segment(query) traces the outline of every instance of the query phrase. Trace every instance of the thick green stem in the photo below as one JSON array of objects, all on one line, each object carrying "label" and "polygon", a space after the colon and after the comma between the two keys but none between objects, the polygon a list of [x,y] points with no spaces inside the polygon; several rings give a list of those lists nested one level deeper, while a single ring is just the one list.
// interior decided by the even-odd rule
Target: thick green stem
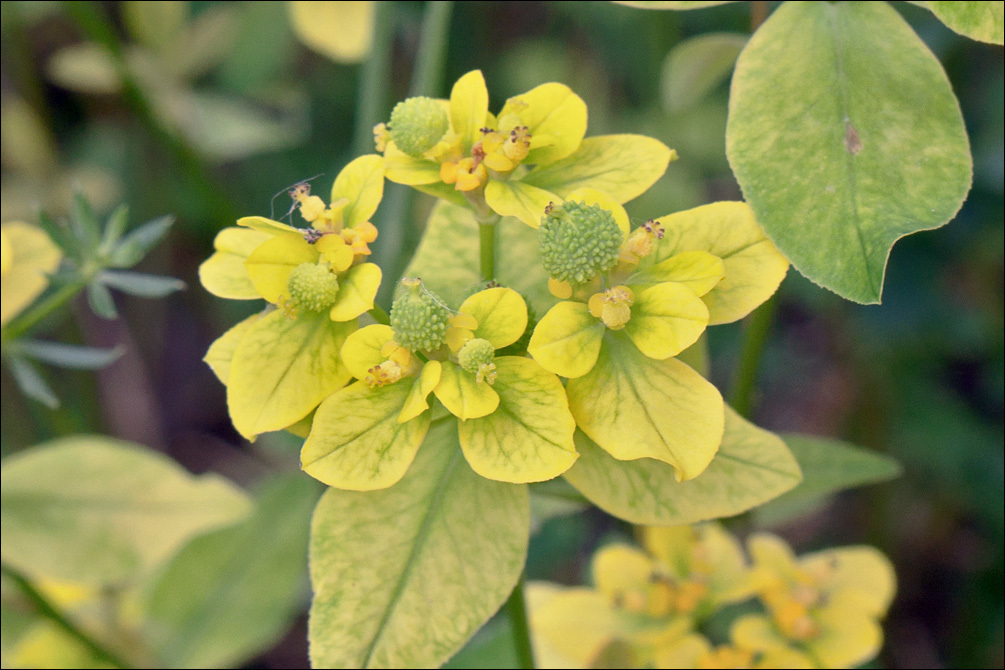
[{"label": "thick green stem", "polygon": [[116,34],[113,24],[97,2],[67,1],[63,5],[67,13],[74,18],[79,26],[90,39],[104,47],[111,55],[121,82],[123,99],[146,128],[152,137],[162,145],[175,160],[192,187],[199,195],[205,209],[215,220],[232,221],[238,219],[238,211],[223,194],[223,190],[201,160],[198,154],[181,138],[166,128],[155,113],[145,93],[133,75],[126,61],[124,49]]},{"label": "thick green stem", "polygon": [[495,275],[495,249],[498,215],[493,220],[479,223],[480,241],[480,270],[484,281],[490,281],[494,279]]},{"label": "thick green stem", "polygon": [[531,640],[524,593],[524,579],[522,575],[509,598],[506,605],[511,624],[514,644],[520,668],[527,670],[532,670],[536,667]]},{"label": "thick green stem", "polygon": [[86,282],[76,281],[65,285],[52,293],[45,299],[38,303],[18,317],[2,330],[2,339],[4,343],[15,340],[27,333],[34,326],[55,311],[63,306],[74,297],[86,286]]},{"label": "thick green stem", "polygon": [[374,20],[373,37],[369,56],[361,68],[359,74],[358,99],[353,140],[353,155],[357,156],[374,152],[373,127],[386,118],[390,90],[391,60],[393,48],[394,22],[394,2],[377,2],[374,8]]},{"label": "thick green stem", "polygon": [[47,618],[64,631],[83,645],[98,659],[116,668],[128,668],[132,666],[116,654],[96,641],[67,618],[46,599],[23,574],[5,564],[0,567],[4,576],[8,578],[15,583],[43,617]]},{"label": "thick green stem", "polygon": [[773,297],[763,304],[753,313],[747,326],[741,356],[740,366],[738,371],[731,398],[731,405],[741,416],[748,417],[751,409],[758,370],[763,351],[773,320],[777,300]]}]

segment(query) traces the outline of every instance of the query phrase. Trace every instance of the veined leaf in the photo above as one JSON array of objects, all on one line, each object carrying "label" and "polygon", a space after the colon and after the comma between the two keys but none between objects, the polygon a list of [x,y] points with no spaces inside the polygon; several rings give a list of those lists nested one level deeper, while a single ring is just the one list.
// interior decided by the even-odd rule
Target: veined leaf
[{"label": "veined leaf", "polygon": [[100,436],[74,436],[57,440],[7,458],[0,469],[3,531],[0,549],[4,561],[33,576],[95,584],[117,584],[168,558],[193,536],[236,521],[248,513],[250,505],[247,495],[217,475],[192,476],[164,456],[135,445]]},{"label": "veined leaf", "polygon": [[865,303],[880,303],[886,263],[893,243],[904,235],[941,226],[956,215],[970,187],[972,166],[968,142],[959,105],[939,61],[888,3],[850,2],[835,3],[789,2],[778,8],[753,36],[738,60],[732,83],[726,141],[728,159],[746,198],[767,235],[804,276],[850,300]]},{"label": "veined leaf", "polygon": [[528,487],[486,480],[470,470],[461,454],[453,419],[434,426],[406,476],[396,485],[380,492],[358,493],[329,489],[319,502],[313,519],[310,550],[310,568],[314,594],[310,622],[311,659],[313,667],[438,667],[451,656],[481,627],[506,599],[522,571],[529,533]]}]

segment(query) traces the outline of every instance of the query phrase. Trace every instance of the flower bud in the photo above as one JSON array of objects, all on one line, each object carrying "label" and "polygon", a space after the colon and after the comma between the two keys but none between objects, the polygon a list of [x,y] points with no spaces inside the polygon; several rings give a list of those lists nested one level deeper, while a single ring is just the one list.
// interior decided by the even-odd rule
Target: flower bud
[{"label": "flower bud", "polygon": [[407,288],[393,303],[390,315],[390,325],[394,332],[394,338],[397,343],[411,351],[422,350],[428,351],[437,349],[444,344],[451,316],[451,312],[438,297],[423,286],[418,279],[403,279],[402,284]]},{"label": "flower bud", "polygon": [[616,265],[622,239],[622,232],[611,213],[597,205],[589,205],[579,202],[567,202],[560,206],[548,208],[540,226],[540,248],[543,265],[552,278],[573,283],[582,283]]},{"label": "flower bud", "polygon": [[327,265],[314,263],[302,263],[293,269],[289,277],[287,286],[291,300],[295,307],[312,312],[319,312],[332,306],[336,299],[339,285],[336,275],[330,271]]},{"label": "flower bud", "polygon": [[399,149],[410,156],[417,157],[435,145],[445,135],[449,128],[449,120],[446,112],[438,101],[427,97],[413,97],[398,103],[392,111],[390,121],[390,136]]}]

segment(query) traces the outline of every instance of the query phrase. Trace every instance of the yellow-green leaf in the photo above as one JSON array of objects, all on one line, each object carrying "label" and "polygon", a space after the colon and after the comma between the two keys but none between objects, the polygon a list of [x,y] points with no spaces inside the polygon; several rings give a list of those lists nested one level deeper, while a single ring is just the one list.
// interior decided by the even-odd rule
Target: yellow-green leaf
[{"label": "yellow-green leaf", "polygon": [[592,188],[606,193],[622,204],[642,194],[664,174],[670,161],[676,158],[676,153],[654,138],[628,134],[591,137],[584,139],[575,153],[557,162],[531,170],[521,181],[564,197],[579,188]]},{"label": "yellow-green leaf", "polygon": [[236,224],[273,235],[291,232],[300,232],[297,228],[281,222],[259,216],[250,216],[239,219]]},{"label": "yellow-green leaf", "polygon": [[62,253],[43,231],[33,226],[19,222],[3,223],[2,232],[10,246],[10,259],[0,282],[0,324],[5,324],[26,307],[45,290],[49,283],[47,275],[55,271],[62,257]]},{"label": "yellow-green leaf", "polygon": [[695,1],[675,0],[614,0],[616,4],[643,9],[650,9],[685,10],[700,9],[724,4],[728,4],[733,0],[699,0]]},{"label": "yellow-green leaf", "polygon": [[343,197],[350,201],[343,211],[345,223],[349,228],[368,221],[376,211],[383,196],[384,172],[384,160],[380,155],[372,154],[358,157],[345,166],[335,179],[331,194],[332,203]]},{"label": "yellow-green leaf", "polygon": [[317,2],[294,0],[287,4],[294,32],[303,43],[315,51],[337,62],[344,63],[358,62],[365,58],[371,47],[374,18],[374,1]]},{"label": "yellow-green leaf", "polygon": [[353,267],[344,275],[340,279],[336,300],[329,312],[330,318],[335,321],[348,321],[354,319],[372,309],[374,305],[374,301],[382,278],[382,273],[380,267],[374,263],[363,263]]},{"label": "yellow-green leaf", "polygon": [[459,311],[476,319],[479,325],[474,332],[475,337],[487,340],[497,349],[501,349],[517,341],[526,330],[528,319],[526,304],[519,294],[509,288],[497,287],[478,292],[467,298],[461,305]]},{"label": "yellow-green leaf", "polygon": [[433,360],[425,363],[419,375],[411,382],[411,388],[397,419],[400,424],[418,417],[429,408],[428,396],[435,389],[439,382],[442,374],[442,364],[438,361]]},{"label": "yellow-green leaf", "polygon": [[285,233],[277,235],[259,246],[249,255],[244,264],[247,273],[256,291],[267,301],[277,305],[283,298],[288,298],[288,283],[290,274],[301,263],[316,263],[320,255],[315,248],[305,240],[300,233]]},{"label": "yellow-green leaf", "polygon": [[768,236],[804,276],[852,301],[879,303],[891,245],[905,235],[942,226],[956,215],[971,185],[972,161],[961,109],[940,62],[896,10],[884,2],[787,2],[778,7],[752,37],[738,59],[732,82],[726,138],[727,157],[746,199]]},{"label": "yellow-green leaf", "polygon": [[282,429],[302,419],[327,397],[346,383],[350,377],[349,371],[341,362],[339,352],[347,336],[356,329],[356,322],[332,322],[327,315],[303,313],[295,319],[289,319],[278,309],[264,316],[249,327],[234,354],[228,379],[227,398],[231,418],[237,431],[250,440],[260,433]]},{"label": "yellow-green leaf", "polygon": [[450,98],[450,118],[452,130],[462,138],[464,152],[468,151],[474,142],[481,138],[481,128],[485,127],[485,123],[488,112],[488,93],[484,78],[480,70],[474,70],[461,77],[453,86]]},{"label": "yellow-green leaf", "polygon": [[501,607],[522,572],[529,533],[529,510],[527,486],[493,482],[475,474],[465,463],[458,446],[454,420],[433,427],[409,472],[396,486],[380,492],[358,493],[329,489],[318,504],[313,521],[310,554],[311,577],[314,593],[309,624],[310,652],[312,667],[395,668],[402,667],[440,667]]},{"label": "yellow-green leaf", "polygon": [[212,343],[203,359],[222,383],[226,385],[235,351],[243,338],[253,324],[260,318],[261,314],[253,314],[229,329]]},{"label": "yellow-green leaf", "polygon": [[545,165],[566,157],[575,152],[584,137],[587,126],[587,108],[585,102],[568,87],[562,84],[552,82],[540,85],[527,92],[509,99],[499,114],[500,119],[510,113],[517,115],[528,128],[533,136],[546,136],[552,139],[552,143],[542,147],[531,149],[524,162],[528,164]]},{"label": "yellow-green leaf", "polygon": [[436,396],[448,411],[463,420],[482,417],[495,411],[500,401],[499,396],[487,382],[477,382],[475,376],[451,362],[443,362],[440,379],[434,390]]},{"label": "yellow-green leaf", "polygon": [[539,321],[529,342],[528,351],[545,369],[568,378],[580,377],[588,373],[594,366],[600,353],[602,341],[606,329],[603,323],[591,314],[584,303],[565,301],[557,304]]},{"label": "yellow-green leaf", "polygon": [[686,286],[699,296],[704,296],[716,286],[725,277],[725,264],[720,258],[704,251],[686,251],[674,255],[667,259],[647,267],[633,275],[625,282],[633,287],[640,285],[647,286],[669,281],[681,283]]},{"label": "yellow-green leaf", "polygon": [[599,445],[619,460],[653,458],[672,465],[682,479],[693,479],[704,471],[719,448],[723,433],[724,412],[722,399],[717,389],[684,363],[672,358],[660,361],[649,358],[642,354],[625,334],[608,331],[596,364],[587,375],[569,381],[567,391],[571,410],[580,428]]},{"label": "yellow-green leaf", "polygon": [[660,264],[683,252],[704,251],[723,260],[725,277],[702,297],[709,308],[711,325],[733,322],[745,316],[775,293],[788,269],[788,262],[765,235],[747,204],[742,202],[717,202],[658,218],[665,229],[664,238],[657,244],[653,254],[642,261],[640,267],[644,274],[659,272]]},{"label": "yellow-green leaf", "polygon": [[950,1],[930,0],[921,4],[928,7],[946,26],[958,33],[979,41],[1002,45],[1005,38],[1005,3],[998,1],[972,1],[956,0]]},{"label": "yellow-green leaf", "polygon": [[320,405],[316,413],[311,432],[301,451],[301,466],[306,473],[328,485],[336,488],[357,491],[369,491],[388,488],[400,480],[408,469],[429,427],[431,414],[427,412],[401,424],[398,418],[412,387],[406,380],[385,386],[371,389],[363,382],[356,382],[332,395]]},{"label": "yellow-green leaf", "polygon": [[685,285],[674,282],[664,282],[637,292],[631,310],[631,317],[625,327],[625,332],[642,353],[651,358],[662,360],[677,355],[696,342],[706,328],[708,321],[708,309],[699,297]]},{"label": "yellow-green leaf", "polygon": [[388,358],[381,353],[384,345],[393,339],[394,333],[390,326],[382,324],[372,324],[357,331],[348,336],[341,349],[340,355],[344,364],[353,377],[359,380],[365,379],[369,374],[370,368],[380,364]]},{"label": "yellow-green leaf", "polygon": [[499,215],[515,217],[535,229],[539,226],[546,207],[551,203],[560,204],[562,199],[550,192],[519,181],[505,181],[491,180],[485,188],[485,196],[486,202],[491,209]]},{"label": "yellow-green leaf", "polygon": [[507,356],[494,359],[499,373],[493,388],[500,398],[498,408],[488,416],[462,422],[459,427],[460,441],[467,461],[478,474],[491,479],[516,483],[542,481],[556,477],[566,471],[577,459],[573,438],[575,426],[562,385],[558,378],[528,358]]},{"label": "yellow-green leaf", "polygon": [[67,580],[89,584],[120,584],[167,559],[187,541],[200,533],[238,521],[250,511],[249,497],[228,481],[211,473],[195,478],[165,456],[140,446],[101,436],[80,435],[62,438],[8,457],[0,470],[0,513],[3,528],[0,549],[4,563],[39,579]]},{"label": "yellow-green leaf", "polygon": [[[384,155],[384,165],[385,175],[388,180],[405,185],[415,186],[440,183],[440,168],[438,163],[426,159],[413,157],[397,149],[393,142],[388,142]],[[443,185],[454,191],[453,185]]]},{"label": "yellow-green leaf", "polygon": [[229,227],[220,231],[214,241],[215,252],[199,267],[199,277],[203,287],[212,294],[223,298],[245,300],[262,298],[251,281],[244,264],[249,255],[259,246],[274,236],[257,230],[237,227]]},{"label": "yellow-green leaf", "polygon": [[611,514],[635,524],[669,525],[688,524],[710,519],[733,516],[763,504],[796,486],[802,477],[797,463],[780,438],[744,420],[731,409],[727,408],[724,433],[720,449],[706,470],[695,479],[677,483],[672,466],[653,459],[618,461],[583,435],[577,432],[576,444],[581,457],[565,476],[590,501]]}]

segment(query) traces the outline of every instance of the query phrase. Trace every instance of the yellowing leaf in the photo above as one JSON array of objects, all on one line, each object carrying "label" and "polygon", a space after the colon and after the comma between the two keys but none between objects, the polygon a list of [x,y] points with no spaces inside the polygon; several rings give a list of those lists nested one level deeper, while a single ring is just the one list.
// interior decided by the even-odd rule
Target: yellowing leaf
[{"label": "yellowing leaf", "polygon": [[235,352],[241,341],[252,325],[260,318],[260,314],[254,314],[229,329],[212,343],[203,359],[222,383],[226,386],[229,375],[231,363]]},{"label": "yellowing leaf", "polygon": [[0,280],[0,324],[6,324],[40,295],[49,284],[47,275],[55,271],[62,257],[62,253],[42,230],[21,222],[3,223],[2,230],[10,246],[10,258],[9,265]]},{"label": "yellowing leaf", "polygon": [[394,333],[390,326],[381,324],[372,324],[357,331],[348,336],[341,349],[341,357],[344,364],[353,377],[359,380],[364,380],[368,375],[371,368],[387,360],[387,356],[382,354],[382,349],[386,343],[393,339]]},{"label": "yellowing leaf", "polygon": [[634,303],[631,308],[631,317],[625,327],[625,332],[642,353],[651,358],[662,360],[676,355],[696,342],[704,331],[708,321],[708,309],[699,297],[685,285],[674,282],[666,282],[649,287],[636,293]]},{"label": "yellowing leaf", "polygon": [[266,300],[276,305],[284,298],[289,298],[288,286],[289,276],[296,267],[303,263],[316,263],[319,257],[319,252],[298,233],[283,233],[275,236],[255,249],[243,264],[256,291]]},{"label": "yellowing leaf", "polygon": [[541,366],[554,373],[569,378],[582,377],[594,367],[600,352],[606,327],[599,320],[591,315],[586,305],[578,302],[567,301],[558,303],[539,321],[529,342],[528,351]]},{"label": "yellowing leaf", "polygon": [[517,341],[526,330],[528,319],[526,304],[520,295],[511,289],[496,287],[479,292],[467,298],[461,305],[459,311],[476,319],[478,326],[474,333],[475,337],[486,339],[497,349],[501,349]]},{"label": "yellowing leaf", "polygon": [[442,364],[438,361],[428,361],[423,367],[419,375],[412,382],[410,391],[400,412],[397,419],[399,423],[410,421],[429,409],[428,397],[438,384],[442,373]]},{"label": "yellowing leaf", "polygon": [[500,113],[500,118],[512,113],[517,115],[528,128],[533,136],[547,136],[554,139],[548,146],[532,149],[525,160],[527,164],[545,165],[569,156],[579,147],[587,129],[587,108],[585,102],[565,85],[557,83],[545,83],[507,101]]},{"label": "yellowing leaf", "polygon": [[402,381],[385,386],[371,389],[363,382],[357,382],[331,395],[317,410],[311,432],[301,451],[301,466],[306,473],[330,486],[353,491],[369,491],[388,488],[400,480],[408,469],[429,427],[431,414],[424,413],[409,421],[400,424],[398,418],[412,385]]},{"label": "yellowing leaf", "polygon": [[826,607],[815,616],[822,632],[808,644],[808,654],[819,663],[820,667],[837,669],[844,668],[859,667],[876,656],[881,649],[883,636],[881,627],[875,620],[861,615],[856,609],[846,611],[836,607]]},{"label": "yellowing leaf", "polygon": [[744,196],[767,235],[801,273],[816,283],[859,303],[879,303],[886,265],[892,245],[904,235],[941,226],[955,216],[970,189],[973,163],[961,109],[939,60],[889,3],[791,2],[778,7],[751,38],[738,59],[732,80],[726,139],[727,156]]},{"label": "yellowing leaf", "polygon": [[559,204],[562,200],[557,196],[545,190],[517,181],[505,181],[491,180],[485,188],[485,196],[486,202],[491,209],[502,216],[514,216],[533,228],[537,228],[540,224],[545,208],[552,203]]},{"label": "yellowing leaf", "polygon": [[[440,183],[440,171],[439,164],[425,159],[413,157],[397,149],[393,142],[389,142],[384,153],[384,163],[385,175],[388,180],[401,184],[415,186]],[[454,189],[453,185],[444,185],[453,193]]]},{"label": "yellowing leaf", "polygon": [[243,300],[256,299],[261,297],[252,283],[244,264],[245,260],[258,246],[271,239],[272,235],[251,229],[235,227],[229,227],[220,231],[214,241],[215,252],[199,266],[199,277],[203,287],[212,294],[222,298]]},{"label": "yellowing leaf", "polygon": [[641,550],[633,546],[615,543],[604,546],[594,556],[591,566],[591,571],[594,585],[609,598],[613,598],[631,589],[646,588],[650,582],[654,560]]},{"label": "yellowing leaf", "polygon": [[620,203],[624,203],[642,194],[663,175],[670,161],[676,158],[676,153],[656,139],[638,135],[609,135],[585,138],[576,152],[560,161],[531,170],[521,181],[564,197],[579,188],[592,188],[606,193]]},{"label": "yellowing leaf", "polygon": [[330,318],[335,321],[349,321],[371,310],[382,278],[382,273],[380,267],[374,263],[363,263],[352,268],[340,278],[336,300],[329,312]]},{"label": "yellowing leaf", "polygon": [[434,425],[408,473],[397,485],[379,492],[359,493],[329,489],[320,501],[314,515],[310,551],[311,578],[314,594],[309,622],[310,654],[312,667],[395,668],[404,667],[440,667],[496,612],[510,593],[523,569],[529,532],[529,509],[527,487],[490,481],[470,471],[459,452],[454,420]]},{"label": "yellowing leaf", "polygon": [[571,410],[580,428],[599,445],[619,460],[654,458],[674,466],[683,479],[693,479],[704,471],[717,451],[723,434],[723,402],[717,389],[686,365],[672,358],[660,362],[644,356],[624,334],[608,332],[595,367],[586,375],[569,381],[567,391]]},{"label": "yellowing leaf", "polygon": [[548,480],[565,472],[577,458],[573,437],[575,426],[560,380],[528,358],[506,356],[494,359],[498,369],[497,380],[492,387],[499,398],[498,408],[486,417],[461,422],[459,429],[460,441],[467,461],[478,474],[491,479],[519,483]]},{"label": "yellowing leaf", "polygon": [[488,112],[488,93],[484,78],[480,70],[474,70],[461,77],[453,86],[450,98],[450,118],[452,130],[462,138],[464,152],[469,151],[472,144],[481,138],[481,128],[485,127],[485,123]]},{"label": "yellowing leaf", "polygon": [[577,433],[576,442],[581,457],[565,475],[566,479],[597,506],[611,514],[635,524],[669,525],[688,524],[710,519],[733,516],[753,508],[793,488],[800,480],[799,466],[780,438],[749,423],[727,407],[724,433],[721,446],[707,469],[695,479],[677,483],[672,466],[654,459],[620,461],[613,458],[584,435]]},{"label": "yellowing leaf", "polygon": [[365,58],[371,47],[374,18],[374,3],[370,1],[315,2],[299,0],[287,3],[294,31],[302,42],[315,51],[337,62],[358,62]]},{"label": "yellowing leaf", "polygon": [[664,238],[657,245],[653,254],[642,261],[640,267],[644,274],[661,272],[659,264],[682,252],[703,251],[721,259],[725,267],[725,278],[703,297],[710,311],[710,325],[728,323],[744,317],[774,294],[788,270],[788,262],[765,235],[747,204],[740,202],[717,202],[658,218],[665,229]]},{"label": "yellowing leaf", "polygon": [[248,439],[265,432],[283,429],[306,416],[323,400],[350,380],[350,373],[341,362],[339,352],[347,336],[356,329],[356,322],[331,322],[327,315],[300,314],[295,320],[286,317],[276,309],[251,325],[235,351],[230,369],[227,390],[228,408],[235,428]]},{"label": "yellowing leaf", "polygon": [[384,162],[381,156],[373,154],[358,157],[345,166],[335,179],[331,194],[332,203],[343,197],[348,199],[349,203],[343,211],[345,223],[348,227],[354,227],[369,220],[376,211],[383,196],[384,172]]},{"label": "yellowing leaf", "polygon": [[272,235],[291,232],[300,232],[297,228],[281,222],[259,216],[249,216],[237,220],[237,225],[250,228]]},{"label": "yellowing leaf", "polygon": [[439,382],[434,390],[436,396],[448,411],[463,420],[482,417],[495,411],[500,401],[498,394],[487,382],[477,382],[474,375],[465,371],[455,364],[444,361]]},{"label": "yellowing leaf", "polygon": [[80,435],[57,440],[7,457],[0,470],[3,532],[0,549],[4,563],[37,578],[48,578],[94,584],[121,584],[165,560],[193,536],[238,521],[250,511],[250,500],[237,487],[217,475],[192,476],[167,457],[139,446],[105,437]]},{"label": "yellowing leaf", "polygon": [[578,188],[567,195],[566,200],[577,202],[582,202],[589,205],[597,205],[611,212],[617,224],[625,235],[629,234],[631,227],[630,219],[624,208],[615,198],[604,192],[593,188],[583,187]]},{"label": "yellowing leaf", "polygon": [[555,650],[558,654],[578,663],[578,667],[591,667],[591,662],[609,644],[621,627],[619,618],[605,595],[595,590],[584,588],[563,589],[530,611],[531,627],[537,637]]},{"label": "yellowing leaf", "polygon": [[627,282],[634,287],[638,285],[650,285],[670,281],[682,283],[699,296],[704,296],[718,284],[725,277],[725,264],[721,259],[705,251],[689,251],[676,254],[633,275]]},{"label": "yellowing leaf", "polygon": [[799,564],[813,574],[826,575],[823,587],[831,593],[843,592],[855,595],[855,605],[871,616],[881,617],[885,615],[896,593],[896,575],[889,559],[881,551],[869,546],[853,546],[828,549],[799,557]]}]

